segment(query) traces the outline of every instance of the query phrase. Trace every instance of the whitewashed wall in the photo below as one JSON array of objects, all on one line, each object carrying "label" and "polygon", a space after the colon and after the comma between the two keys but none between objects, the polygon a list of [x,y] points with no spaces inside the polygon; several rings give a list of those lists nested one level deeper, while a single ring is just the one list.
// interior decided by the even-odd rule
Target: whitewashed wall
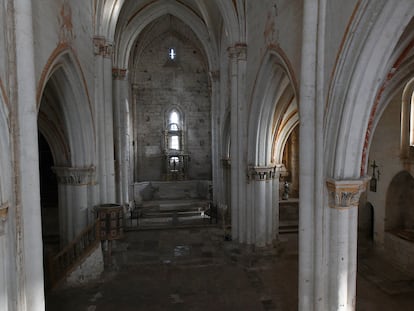
[{"label": "whitewashed wall", "polygon": [[[387,191],[394,176],[405,168],[400,158],[401,116],[401,93],[398,93],[389,104],[382,116],[376,128],[371,145],[369,156],[370,166],[374,160],[379,167],[377,169],[380,173],[380,178],[377,182],[377,192],[367,191],[367,201],[373,205],[374,209],[374,239],[381,246],[384,241],[384,236],[386,212],[386,201]],[[372,167],[369,167],[368,174],[372,176]]]},{"label": "whitewashed wall", "polygon": [[94,70],[93,37],[93,23],[94,13],[92,5],[92,1],[72,0],[40,0],[33,2],[33,25],[35,41],[36,72],[37,92],[45,81],[41,81],[42,73],[48,65],[48,61],[56,57],[59,52],[66,47],[72,48],[76,56],[84,76],[87,88],[89,92],[91,102],[93,102]]}]

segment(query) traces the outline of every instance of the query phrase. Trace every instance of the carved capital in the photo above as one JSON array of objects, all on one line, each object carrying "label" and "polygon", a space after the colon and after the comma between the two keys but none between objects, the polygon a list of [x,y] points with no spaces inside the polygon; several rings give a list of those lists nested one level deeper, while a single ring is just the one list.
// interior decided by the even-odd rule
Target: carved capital
[{"label": "carved capital", "polygon": [[112,76],[114,80],[126,80],[127,76],[127,69],[119,68],[113,68],[112,71]]},{"label": "carved capital", "polygon": [[249,167],[249,178],[250,180],[263,181],[272,180],[275,176],[276,171],[276,167],[274,166],[253,166]]},{"label": "carved capital", "polygon": [[329,207],[336,209],[348,209],[358,207],[359,199],[361,194],[366,191],[366,187],[369,180],[369,178],[361,178],[363,179],[351,180],[343,180],[327,179],[326,184],[327,184],[329,199]]},{"label": "carved capital", "polygon": [[105,39],[104,37],[97,36],[93,38],[94,48],[94,54],[97,55],[108,58],[110,58],[112,57],[113,49],[113,44]]},{"label": "carved capital", "polygon": [[57,176],[58,184],[69,185],[80,186],[93,184],[95,180],[95,167],[91,166],[91,167],[82,168],[62,167],[53,167],[53,170]]},{"label": "carved capital", "polygon": [[4,227],[8,217],[8,207],[9,207],[7,202],[0,205],[0,236],[5,234],[5,229]]},{"label": "carved capital", "polygon": [[247,56],[247,45],[244,43],[240,43],[228,48],[228,51],[230,58],[234,58],[238,60],[246,60]]}]

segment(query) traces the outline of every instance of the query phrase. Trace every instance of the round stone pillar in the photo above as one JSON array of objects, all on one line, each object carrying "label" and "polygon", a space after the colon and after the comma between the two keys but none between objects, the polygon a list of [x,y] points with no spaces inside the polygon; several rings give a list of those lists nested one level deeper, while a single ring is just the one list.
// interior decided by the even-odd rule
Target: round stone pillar
[{"label": "round stone pillar", "polygon": [[61,246],[66,245],[87,226],[89,217],[89,208],[91,205],[88,198],[91,187],[94,183],[95,177],[95,168],[93,167],[80,168],[66,167],[54,167],[53,169],[57,176],[58,184],[59,212],[59,222]]},{"label": "round stone pillar", "polygon": [[272,243],[274,235],[274,219],[273,192],[279,190],[274,188],[275,166],[262,166],[260,167],[256,166],[249,169],[250,175],[249,173],[251,188],[251,200],[248,208],[251,212],[251,217],[247,217],[247,222],[251,222],[247,224],[247,228],[252,228],[251,241],[247,241],[257,246],[262,247]]},{"label": "round stone pillar", "polygon": [[7,262],[11,259],[7,251],[7,241],[6,228],[6,224],[8,217],[8,203],[0,204],[0,257],[2,260],[0,263],[0,296],[5,298],[0,300],[0,310],[7,310],[7,306],[8,302],[6,298],[8,295],[7,291],[8,289],[8,278],[9,280],[8,273],[8,264]]},{"label": "round stone pillar", "polygon": [[114,155],[114,128],[112,83],[112,65],[113,45],[104,37],[97,36],[93,38],[95,61],[95,87],[96,92],[95,99],[95,109],[96,113],[95,120],[95,129],[97,137],[97,157],[96,162],[97,168],[96,177],[98,182],[99,196],[99,202],[115,202],[115,178]]},{"label": "round stone pillar", "polygon": [[114,68],[112,69],[113,83],[114,105],[114,131],[115,153],[115,159],[116,165],[115,169],[116,201],[121,203],[124,207],[130,204],[129,193],[132,182],[130,171],[130,143],[129,139],[131,136],[128,97],[129,97],[128,90],[127,69]]},{"label": "round stone pillar", "polygon": [[[221,160],[222,166],[222,170],[223,178],[222,176],[223,181],[222,198],[221,206],[222,206],[220,213],[226,212],[230,216],[228,217],[227,218],[225,214],[223,219],[232,221],[231,220],[230,215],[227,211],[231,206],[231,162],[229,158],[225,158]],[[226,211],[224,211],[225,208]]]},{"label": "round stone pillar", "polygon": [[12,135],[10,135],[10,147],[12,151],[13,178],[9,181],[13,183],[13,199],[10,203],[10,212],[14,216],[10,216],[10,223],[13,235],[9,240],[12,244],[8,253],[14,253],[13,261],[15,262],[12,272],[14,280],[9,279],[12,288],[10,293],[14,300],[10,300],[9,309],[23,311],[43,311],[45,307],[44,301],[43,270],[43,253],[40,200],[38,139],[36,91],[37,79],[34,46],[32,1],[28,0],[7,1],[8,15],[7,13],[8,63],[9,99],[10,107],[9,124]]},{"label": "round stone pillar", "polygon": [[246,99],[246,78],[247,48],[245,44],[240,43],[233,46],[228,49],[229,55],[230,77],[230,92],[231,124],[230,134],[231,144],[230,152],[231,164],[231,205],[232,235],[233,239],[243,243],[248,241],[246,234],[249,230],[247,226],[249,212],[246,205],[247,181],[246,173],[247,161],[247,122]]},{"label": "round stone pillar", "polygon": [[223,178],[219,178],[222,172],[222,167],[220,164],[220,160],[219,156],[221,153],[220,142],[220,118],[217,117],[220,115],[220,71],[210,71],[210,78],[211,86],[210,84],[211,104],[211,134],[212,140],[211,144],[212,162],[212,173],[213,195],[213,199],[215,203],[223,203],[224,197],[223,188]]},{"label": "round stone pillar", "polygon": [[365,191],[368,179],[346,180],[341,180],[327,179],[326,183],[328,192],[329,204],[329,218],[330,220],[329,233],[328,280],[328,294],[329,310],[347,311],[351,311],[355,310],[356,283],[357,263],[357,229],[358,213],[357,209],[359,200],[361,193]]}]

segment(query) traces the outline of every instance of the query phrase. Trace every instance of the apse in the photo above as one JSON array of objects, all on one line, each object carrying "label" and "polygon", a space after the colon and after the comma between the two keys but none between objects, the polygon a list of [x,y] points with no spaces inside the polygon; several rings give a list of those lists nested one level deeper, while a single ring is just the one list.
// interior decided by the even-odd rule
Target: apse
[{"label": "apse", "polygon": [[133,96],[132,110],[133,114],[135,181],[207,180],[211,180],[211,103],[207,62],[200,43],[190,27],[174,16],[166,15],[159,18],[147,26],[140,35],[137,40],[131,56],[132,62],[130,70]]}]

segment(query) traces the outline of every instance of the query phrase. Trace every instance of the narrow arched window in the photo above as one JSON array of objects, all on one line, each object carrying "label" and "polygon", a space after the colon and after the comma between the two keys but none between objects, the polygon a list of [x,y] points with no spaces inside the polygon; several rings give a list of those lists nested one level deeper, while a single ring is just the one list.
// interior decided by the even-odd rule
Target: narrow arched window
[{"label": "narrow arched window", "polygon": [[178,151],[182,149],[181,138],[182,135],[181,126],[182,121],[179,112],[174,109],[169,112],[168,119],[167,131],[168,133],[167,137],[168,141],[168,149]]},{"label": "narrow arched window", "polygon": [[405,85],[402,95],[401,120],[401,142],[400,146],[401,154],[402,159],[407,159],[411,161],[414,157],[414,77]]},{"label": "narrow arched window", "polygon": [[180,118],[178,113],[176,110],[172,110],[169,117],[169,130],[172,131],[178,131],[179,129]]},{"label": "narrow arched window", "polygon": [[165,111],[164,120],[165,120],[164,135],[165,172],[165,176],[166,180],[182,180],[186,179],[188,159],[188,156],[185,151],[186,150],[185,141],[185,127],[184,116],[179,107],[174,106]]},{"label": "narrow arched window", "polygon": [[169,59],[171,60],[175,60],[177,54],[176,53],[176,52],[174,48],[170,48],[169,51]]}]

